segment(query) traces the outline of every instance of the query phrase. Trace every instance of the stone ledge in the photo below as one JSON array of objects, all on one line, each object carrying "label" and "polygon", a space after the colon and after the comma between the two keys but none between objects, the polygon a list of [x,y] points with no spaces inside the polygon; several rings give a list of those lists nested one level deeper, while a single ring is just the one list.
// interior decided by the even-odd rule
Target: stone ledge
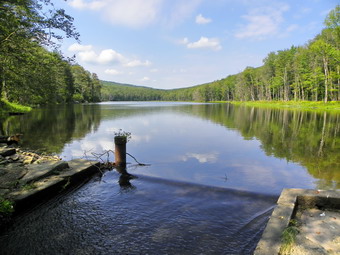
[{"label": "stone ledge", "polygon": [[44,178],[37,180],[31,183],[31,188],[27,189],[22,189],[10,192],[7,197],[14,202],[14,208],[16,213],[20,213],[22,211],[32,207],[40,203],[45,200],[53,197],[58,195],[62,192],[69,188],[74,186],[90,178],[93,174],[98,173],[99,166],[99,162],[95,161],[89,161],[80,159],[76,159],[67,162],[69,168],[63,168],[61,173],[54,172],[54,175],[49,175]]},{"label": "stone ledge", "polygon": [[286,227],[288,227],[291,219],[293,219],[298,208],[304,208],[321,207],[329,209],[340,209],[340,192],[338,191],[313,190],[297,189],[284,189],[278,199],[277,206],[274,210],[269,220],[261,238],[254,252],[255,255],[279,254],[281,246],[281,236]]}]

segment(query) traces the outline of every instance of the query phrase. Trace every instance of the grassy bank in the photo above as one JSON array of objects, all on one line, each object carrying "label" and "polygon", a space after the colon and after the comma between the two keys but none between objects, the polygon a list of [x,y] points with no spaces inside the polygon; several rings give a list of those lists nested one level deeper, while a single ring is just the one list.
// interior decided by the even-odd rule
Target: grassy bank
[{"label": "grassy bank", "polygon": [[319,102],[313,101],[248,101],[244,102],[240,101],[233,101],[229,103],[240,105],[253,106],[259,107],[282,108],[304,109],[331,110],[336,110],[340,111],[340,101],[334,101],[326,102],[328,103],[317,101]]},{"label": "grassy bank", "polygon": [[0,102],[0,116],[4,116],[10,113],[25,113],[31,111],[32,109],[31,107],[20,105],[15,103],[11,103],[6,100],[1,99]]}]

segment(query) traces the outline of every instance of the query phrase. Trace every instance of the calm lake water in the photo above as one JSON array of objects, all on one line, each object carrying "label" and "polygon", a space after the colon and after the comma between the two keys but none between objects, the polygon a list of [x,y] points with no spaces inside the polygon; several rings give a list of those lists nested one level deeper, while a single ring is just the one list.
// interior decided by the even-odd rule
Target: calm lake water
[{"label": "calm lake water", "polygon": [[[130,157],[127,171],[138,177],[126,185],[119,185],[120,175],[115,171],[106,172],[101,178],[97,177],[68,195],[56,199],[19,218],[11,229],[0,237],[1,249],[12,254],[63,254],[251,254],[260,237],[278,196],[283,188],[340,189],[340,113],[272,109],[263,109],[225,104],[176,103],[168,102],[108,102],[99,104],[63,106],[36,110],[24,116],[15,116],[1,123],[2,133],[24,133],[22,147],[60,155],[63,159],[84,158],[92,159],[105,151],[114,149],[113,139],[115,131],[121,130],[132,132],[132,139],[127,145],[127,151],[139,161],[151,165],[141,167]],[[114,156],[110,154],[109,160],[114,161]]]}]

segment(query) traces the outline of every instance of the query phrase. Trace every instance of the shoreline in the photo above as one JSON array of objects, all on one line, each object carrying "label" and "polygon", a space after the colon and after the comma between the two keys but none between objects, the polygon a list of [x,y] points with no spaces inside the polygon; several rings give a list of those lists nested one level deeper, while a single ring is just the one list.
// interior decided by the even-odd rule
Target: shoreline
[{"label": "shoreline", "polygon": [[331,111],[340,111],[340,101],[330,101],[326,103],[322,101],[229,101],[227,102],[235,105],[239,105],[252,106],[264,108],[290,109],[299,110],[311,110],[316,111],[314,110]]},{"label": "shoreline", "polygon": [[0,100],[0,118],[7,117],[7,116],[24,114],[29,112],[33,109],[31,107],[9,102],[7,100],[1,99]]},{"label": "shoreline", "polygon": [[0,224],[1,228],[5,228],[12,220],[15,216],[49,199],[54,197],[87,180],[97,173],[101,173],[101,164],[97,161],[91,161],[83,159],[75,159],[68,161],[62,161],[59,157],[50,155],[41,155],[34,152],[23,151],[19,148],[11,147],[6,147],[0,146]]}]

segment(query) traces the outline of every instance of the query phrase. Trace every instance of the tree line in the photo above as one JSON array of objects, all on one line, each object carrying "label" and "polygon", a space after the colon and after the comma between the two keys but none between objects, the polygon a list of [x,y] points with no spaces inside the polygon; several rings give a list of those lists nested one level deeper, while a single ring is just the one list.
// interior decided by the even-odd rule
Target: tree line
[{"label": "tree line", "polygon": [[209,83],[187,88],[168,90],[164,90],[100,81],[97,75],[91,73],[75,63],[73,59],[65,58],[58,50],[58,42],[65,37],[79,40],[79,35],[73,24],[73,18],[65,13],[64,9],[56,9],[51,0],[1,0],[0,8],[0,99],[27,105],[41,105],[74,102],[94,102],[110,100],[122,101],[131,100],[205,101],[219,101],[292,100],[335,101],[340,99],[340,5],[336,6],[328,15],[324,22],[325,28],[312,40],[303,46],[293,46],[289,49],[272,52],[265,58],[261,67],[247,67],[243,72]]},{"label": "tree line", "polygon": [[101,100],[101,84],[96,74],[92,74],[80,66],[74,63],[72,59],[64,58],[58,50],[58,41],[65,37],[70,38],[79,39],[79,35],[73,25],[73,18],[66,14],[63,9],[56,9],[51,0],[2,0],[0,3],[0,90],[1,100],[6,100],[26,105],[40,105],[73,102],[96,102]]},{"label": "tree line", "polygon": [[119,86],[108,86],[104,83],[105,91],[103,91],[106,100],[119,100],[119,95],[129,95],[122,98],[132,100],[159,100],[182,101],[233,101],[280,100],[284,101],[295,100],[324,101],[340,101],[340,5],[337,5],[328,15],[324,23],[325,27],[320,34],[303,46],[293,46],[289,49],[270,52],[264,60],[262,67],[247,67],[243,72],[209,83],[187,88],[168,90],[144,90],[140,87],[133,89],[131,87]]}]

